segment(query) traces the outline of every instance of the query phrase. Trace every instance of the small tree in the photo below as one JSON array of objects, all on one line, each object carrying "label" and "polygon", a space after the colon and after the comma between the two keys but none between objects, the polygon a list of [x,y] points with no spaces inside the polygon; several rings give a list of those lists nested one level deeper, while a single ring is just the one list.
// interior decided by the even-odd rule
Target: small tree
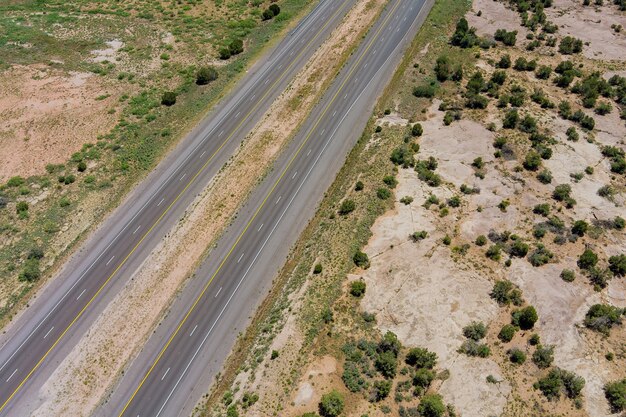
[{"label": "small tree", "polygon": [[423,128],[421,124],[419,123],[415,123],[412,127],[411,134],[412,132],[412,136],[417,137],[421,136],[423,133]]},{"label": "small tree", "polygon": [[573,225],[571,230],[573,234],[577,235],[582,237],[586,233],[588,228],[588,224],[583,220],[577,220],[579,221],[575,221]]},{"label": "small tree", "polygon": [[524,330],[528,330],[533,328],[535,323],[538,319],[538,315],[535,308],[532,306],[528,306],[526,307],[512,312],[512,324],[519,327]]},{"label": "small tree", "polygon": [[434,70],[438,81],[445,82],[450,77],[452,70],[451,64],[449,59],[446,55],[442,55],[437,58],[436,63]]},{"label": "small tree", "polygon": [[577,264],[581,269],[590,269],[596,265],[598,261],[598,256],[590,249],[585,249],[578,259]]},{"label": "small tree", "polygon": [[436,394],[426,394],[421,400],[417,408],[418,412],[421,417],[441,417],[446,413],[446,408],[444,404],[440,395]]},{"label": "small tree", "polygon": [[339,209],[339,214],[344,215],[346,215],[350,213],[355,210],[356,206],[355,202],[352,200],[347,200],[343,201]]},{"label": "small tree", "polygon": [[360,280],[356,280],[351,282],[350,287],[350,294],[357,298],[361,297],[365,294],[366,288],[366,283]]},{"label": "small tree", "polygon": [[161,99],[161,104],[167,106],[171,106],[175,104],[176,102],[177,96],[175,92],[167,91],[169,92],[164,92]]},{"label": "small tree", "polygon": [[353,257],[353,260],[356,266],[364,268],[367,268],[369,265],[369,259],[367,254],[359,250],[357,250]]},{"label": "small tree", "polygon": [[344,399],[342,394],[335,390],[323,395],[319,404],[319,412],[321,416],[326,417],[337,417],[343,412],[344,408]]},{"label": "small tree", "polygon": [[375,362],[375,366],[378,371],[386,378],[393,378],[396,376],[397,368],[397,359],[395,355],[390,351],[385,352],[381,352],[377,357]]},{"label": "small tree", "polygon": [[464,336],[475,341],[480,340],[485,337],[487,330],[486,326],[481,322],[473,322],[463,328],[463,332]]},{"label": "small tree", "polygon": [[532,359],[536,366],[537,366],[541,369],[545,369],[550,367],[554,359],[554,346],[550,346],[544,347],[538,344],[537,348],[533,354]]},{"label": "small tree", "polygon": [[405,360],[406,363],[419,369],[419,368],[432,369],[435,365],[437,361],[437,353],[431,352],[424,348],[413,348],[408,351]]},{"label": "small tree", "polygon": [[203,67],[199,69],[196,75],[196,85],[205,85],[210,83],[218,78],[218,74],[217,70],[213,67],[207,66],[209,67]]},{"label": "small tree", "polygon": [[510,324],[505,324],[501,329],[498,335],[498,338],[503,342],[507,343],[511,341],[517,331],[517,327]]},{"label": "small tree", "polygon": [[610,405],[612,413],[617,413],[626,410],[626,378],[622,380],[608,383],[604,386],[604,390],[605,396]]}]

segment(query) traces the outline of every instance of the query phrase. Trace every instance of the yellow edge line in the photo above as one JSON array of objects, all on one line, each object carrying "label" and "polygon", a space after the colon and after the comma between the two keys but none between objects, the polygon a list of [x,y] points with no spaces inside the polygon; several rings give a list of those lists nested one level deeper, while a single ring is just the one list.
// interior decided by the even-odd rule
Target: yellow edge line
[{"label": "yellow edge line", "polygon": [[276,80],[248,113],[194,176],[190,180],[185,187],[148,230],[102,285],[81,310],[48,350],[26,376],[7,399],[0,407],[0,413],[4,410],[8,404],[47,357],[86,310],[98,296],[111,280],[137,249],[140,245],[171,209],[208,165],[221,150],[232,138],[239,129],[257,109],[263,101],[270,93],[275,86],[282,81],[287,72],[291,69],[297,60],[303,55],[307,48],[311,45],[343,8],[349,0],[345,0],[344,2],[328,20],[309,42],[302,48],[300,53],[296,57],[282,73],[280,77]]},{"label": "yellow edge line", "polygon": [[253,216],[232,246],[209,281],[205,286],[200,294],[196,299],[167,342],[144,377],[139,384],[118,416],[121,417],[125,412],[136,395],[152,372],[171,343],[203,297],[212,282],[234,250],[270,197],[282,179],[304,147],[321,121],[342,91],[361,61],[365,56],[378,37],[401,2],[401,0],[398,1],[381,25],[377,32],[355,64],[342,84],[322,113],[309,133],[294,155],[290,160],[288,164],[274,184],[271,189],[255,212]]}]

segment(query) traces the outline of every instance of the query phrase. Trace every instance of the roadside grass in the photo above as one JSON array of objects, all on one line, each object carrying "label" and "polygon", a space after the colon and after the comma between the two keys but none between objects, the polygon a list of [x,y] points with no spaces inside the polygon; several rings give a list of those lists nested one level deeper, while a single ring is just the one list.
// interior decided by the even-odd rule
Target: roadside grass
[{"label": "roadside grass", "polygon": [[[430,101],[412,96],[413,87],[431,75],[436,58],[442,51],[456,53],[448,44],[448,37],[458,20],[472,4],[465,0],[439,0],[435,4],[419,33],[413,41],[391,82],[379,101],[377,107],[362,136],[348,156],[346,162],[322,201],[315,216],[306,228],[274,283],[274,288],[257,312],[250,327],[242,334],[209,396],[203,410],[219,410],[222,397],[231,389],[237,375],[242,372],[252,371],[262,363],[274,338],[285,324],[288,315],[296,314],[299,329],[305,336],[304,344],[288,369],[280,373],[288,378],[279,381],[285,393],[289,393],[313,355],[330,354],[338,358],[342,357],[341,348],[348,338],[363,335],[378,337],[378,331],[362,319],[358,302],[342,296],[346,276],[354,270],[353,254],[367,243],[375,220],[394,205],[393,199],[382,200],[377,197],[377,189],[384,186],[383,177],[397,173],[389,158],[392,150],[406,140],[411,141],[410,126],[385,126],[381,132],[376,133],[375,119],[383,117],[384,109],[395,109],[403,117],[413,121],[430,106]],[[347,198],[354,201],[356,209],[347,216],[337,214],[342,201]],[[469,68],[473,62],[463,50],[459,55]],[[322,273],[312,274],[313,264],[323,264]],[[332,324],[323,319],[326,311],[333,311]],[[416,71],[413,65],[416,60],[420,61],[424,72]],[[358,181],[363,183],[362,191],[354,190]],[[429,44],[427,54],[417,56]],[[457,86],[451,85],[444,87],[456,92]],[[306,283],[304,294],[299,293]]]},{"label": "roadside grass", "polygon": [[[14,64],[50,63],[50,59],[61,60],[53,68],[64,71],[89,71],[97,73],[109,83],[120,83],[128,93],[121,96],[116,107],[119,121],[111,131],[87,144],[64,164],[47,166],[47,173],[23,179],[22,186],[0,185],[0,198],[7,206],[0,210],[0,291],[6,297],[0,309],[0,324],[5,325],[38,282],[19,282],[17,277],[29,251],[34,248],[42,249],[44,256],[40,263],[43,278],[54,272],[77,244],[94,229],[89,224],[70,242],[63,241],[60,236],[86,212],[92,210],[94,219],[100,219],[119,204],[130,189],[149,173],[163,156],[232,88],[248,66],[260,56],[264,47],[275,42],[294,17],[305,15],[312,6],[306,0],[285,0],[280,2],[281,14],[270,22],[260,22],[255,11],[265,5],[251,6],[246,2],[226,0],[215,2],[170,2],[167,9],[150,17],[141,13],[161,7],[159,2],[144,1],[122,2],[107,1],[98,3],[76,0],[69,2],[53,1],[44,3],[29,1],[0,6],[0,71]],[[219,78],[207,86],[196,86],[195,75],[198,67],[215,60],[215,47],[225,38],[244,38],[245,51],[218,66]],[[123,63],[88,61],[92,49],[106,47],[106,42],[118,36],[125,43],[122,49]],[[167,51],[173,57],[151,71],[140,70],[144,64]],[[171,89],[178,94],[176,105],[169,107],[160,105],[161,94]],[[159,39],[167,27],[176,38],[174,51]],[[29,208],[24,214],[17,213],[15,203],[29,200]],[[62,198],[68,199],[72,204],[58,204]],[[207,7],[219,8],[213,15]],[[61,37],[59,26],[67,30]],[[212,36],[214,26],[220,31]],[[239,16],[247,16],[244,23]]]}]

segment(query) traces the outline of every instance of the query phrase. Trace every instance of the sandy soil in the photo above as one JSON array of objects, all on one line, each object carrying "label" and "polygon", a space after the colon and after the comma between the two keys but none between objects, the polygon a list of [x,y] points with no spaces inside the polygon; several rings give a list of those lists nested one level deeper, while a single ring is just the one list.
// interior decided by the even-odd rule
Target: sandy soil
[{"label": "sandy soil", "polygon": [[[45,165],[49,163],[55,164],[67,162],[71,154],[79,150],[85,142],[95,142],[98,135],[109,132],[116,120],[116,114],[108,114],[108,109],[114,107],[117,99],[119,86],[110,85],[102,78],[89,73],[72,73],[67,75],[44,66],[15,66],[2,73],[0,77],[0,90],[4,92],[0,97],[0,117],[3,121],[0,127],[0,182],[5,182],[10,176],[20,175],[24,177],[44,172]],[[104,94],[110,94],[110,97],[100,100],[95,99]]]},{"label": "sandy soil", "polygon": [[373,2],[377,7],[367,6],[372,0],[363,0],[317,52],[288,89],[273,105],[229,165],[191,206],[182,222],[166,237],[146,260],[131,282],[106,309],[87,334],[57,369],[44,388],[42,395],[46,400],[35,415],[44,416],[87,415],[97,404],[124,365],[142,343],[176,291],[192,271],[213,240],[217,237],[246,196],[306,115],[340,63],[340,59],[358,39],[360,31],[367,28],[383,1]]}]

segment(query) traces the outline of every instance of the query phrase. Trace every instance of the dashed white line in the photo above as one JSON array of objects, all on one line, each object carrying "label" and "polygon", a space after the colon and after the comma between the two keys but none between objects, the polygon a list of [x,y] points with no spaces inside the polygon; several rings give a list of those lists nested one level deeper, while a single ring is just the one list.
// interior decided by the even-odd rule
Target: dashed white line
[{"label": "dashed white line", "polygon": [[139,225],[135,230],[133,233],[133,235],[137,233],[136,232],[141,228],[141,225]]},{"label": "dashed white line", "polygon": [[296,171],[292,177],[293,180],[296,176],[298,172]]},{"label": "dashed white line", "polygon": [[239,117],[240,113],[241,114],[240,110],[239,113],[238,111],[235,117],[237,117],[235,118]]},{"label": "dashed white line", "polygon": [[193,335],[196,330],[198,326],[197,324],[193,329],[189,336],[191,337]]},{"label": "dashed white line", "polygon": [[261,224],[257,231],[260,231],[262,229],[263,225],[264,224]]},{"label": "dashed white line", "polygon": [[282,196],[279,196],[278,199],[277,199],[275,204],[279,204],[277,203],[281,200]]},{"label": "dashed white line", "polygon": [[344,97],[344,100],[347,99],[348,94],[346,93]]},{"label": "dashed white line", "polygon": [[337,113],[336,109],[333,113],[332,117],[335,117]]},{"label": "dashed white line", "polygon": [[217,297],[220,293],[223,287],[220,287],[218,291],[215,296],[216,299]]},{"label": "dashed white line", "polygon": [[221,137],[223,135],[224,131],[223,130],[219,133],[218,137]]},{"label": "dashed white line", "polygon": [[45,339],[52,331],[54,328],[54,326],[52,326],[49,331],[45,334],[43,338]]},{"label": "dashed white line", "polygon": [[86,289],[84,289],[76,299],[76,300],[80,299],[83,294],[85,293]]},{"label": "dashed white line", "polygon": [[161,379],[163,381],[167,374],[169,373],[170,369],[171,368],[168,368]]},{"label": "dashed white line", "polygon": [[17,374],[18,369],[15,369],[15,370],[9,377],[6,381],[7,382],[9,382],[11,378],[15,375],[16,372]]},{"label": "dashed white line", "polygon": [[157,205],[157,208],[159,206],[164,202],[164,198],[163,197]]},{"label": "dashed white line", "polygon": [[180,178],[179,181],[181,181],[185,178],[186,174],[185,172]]},{"label": "dashed white line", "polygon": [[237,262],[238,264],[240,262],[243,257],[245,253],[242,253]]},{"label": "dashed white line", "polygon": [[311,152],[311,149],[309,149],[307,153],[307,156],[309,156]]},{"label": "dashed white line", "polygon": [[112,256],[106,264],[107,267],[115,257],[116,256]]},{"label": "dashed white line", "polygon": [[265,79],[267,80],[263,83],[266,85],[268,84],[269,80],[270,79]]},{"label": "dashed white line", "polygon": [[206,150],[205,152],[204,150],[200,156],[201,157],[205,155],[206,154]]}]

